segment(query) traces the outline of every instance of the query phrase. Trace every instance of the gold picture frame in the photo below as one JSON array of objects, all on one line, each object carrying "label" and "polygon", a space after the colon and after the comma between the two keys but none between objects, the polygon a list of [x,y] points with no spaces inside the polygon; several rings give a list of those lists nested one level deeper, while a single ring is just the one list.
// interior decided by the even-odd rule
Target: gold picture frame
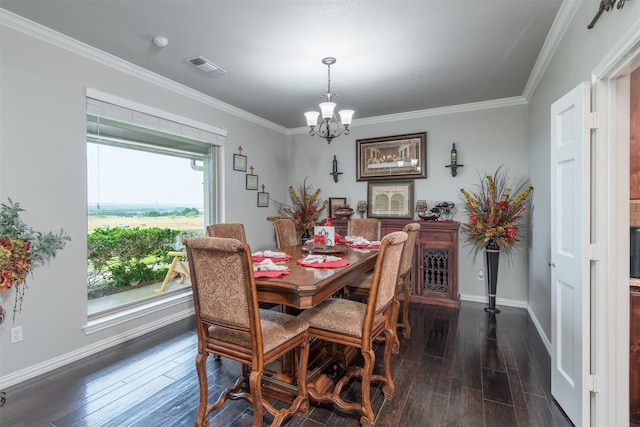
[{"label": "gold picture frame", "polygon": [[356,140],[356,168],[357,172],[356,181],[388,180],[396,178],[401,179],[421,179],[426,178],[426,144],[427,132]]}]

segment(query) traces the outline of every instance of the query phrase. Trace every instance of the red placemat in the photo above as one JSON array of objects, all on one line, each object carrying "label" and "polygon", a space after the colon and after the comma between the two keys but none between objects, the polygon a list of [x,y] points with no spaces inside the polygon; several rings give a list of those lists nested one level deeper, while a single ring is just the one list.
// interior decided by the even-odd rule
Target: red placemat
[{"label": "red placemat", "polygon": [[264,278],[262,277],[271,278],[278,277],[282,275],[290,274],[291,273],[290,269],[286,269],[288,270],[270,271],[254,271],[254,277],[259,278]]},{"label": "red placemat", "polygon": [[378,249],[380,248],[380,244],[365,245],[349,244],[350,247],[360,249]]},{"label": "red placemat", "polygon": [[283,262],[288,260],[292,258],[289,254],[284,257],[270,257],[256,256],[252,256],[252,262],[261,262],[268,258],[272,260],[274,262]]},{"label": "red placemat", "polygon": [[350,262],[346,259],[342,259],[338,261],[332,261],[320,263],[315,263],[303,264],[304,259],[300,259],[296,261],[298,265],[301,265],[305,267],[322,268],[338,268],[348,266]]}]

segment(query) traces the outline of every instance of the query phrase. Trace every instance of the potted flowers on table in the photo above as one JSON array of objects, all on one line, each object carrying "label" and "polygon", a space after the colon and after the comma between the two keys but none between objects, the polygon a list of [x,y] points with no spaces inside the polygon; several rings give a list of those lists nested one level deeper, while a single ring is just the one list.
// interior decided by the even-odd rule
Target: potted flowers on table
[{"label": "potted flowers on table", "polygon": [[306,177],[297,193],[293,186],[289,186],[289,191],[292,201],[291,205],[276,201],[280,215],[274,216],[270,216],[266,219],[273,221],[286,218],[293,220],[296,226],[300,238],[310,238],[315,226],[326,209],[328,204],[328,200],[321,200],[319,196],[321,189],[315,189],[311,186],[306,184]]},{"label": "potted flowers on table", "polygon": [[486,173],[480,174],[480,182],[475,191],[468,192],[464,189],[460,190],[466,201],[464,208],[468,218],[468,222],[462,224],[461,232],[467,236],[466,241],[473,244],[474,255],[479,249],[485,248],[487,267],[487,282],[489,305],[484,310],[493,313],[500,313],[495,304],[497,283],[498,261],[501,247],[509,256],[522,239],[525,223],[522,216],[530,201],[529,197],[533,189],[524,179],[516,182],[509,178],[506,171],[501,166],[491,175]]},{"label": "potted flowers on table", "polygon": [[[51,232],[43,233],[34,230],[23,222],[20,217],[20,212],[24,211],[17,202],[15,204],[9,197],[8,204],[0,204],[0,293],[3,293],[15,287],[15,297],[13,313],[13,317],[15,321],[15,313],[20,312],[25,293],[27,276],[36,267],[44,264],[54,257],[59,250],[63,249],[70,238],[62,229],[56,234]],[[0,312],[4,318],[5,311],[0,305]]]}]

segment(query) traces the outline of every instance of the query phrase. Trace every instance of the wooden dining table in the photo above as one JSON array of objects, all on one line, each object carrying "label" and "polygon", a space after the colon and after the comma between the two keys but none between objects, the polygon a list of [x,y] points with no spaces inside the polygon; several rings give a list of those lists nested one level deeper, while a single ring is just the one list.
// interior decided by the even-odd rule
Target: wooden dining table
[{"label": "wooden dining table", "polygon": [[[295,313],[300,310],[313,307],[331,296],[362,274],[374,268],[378,253],[378,249],[353,249],[346,246],[334,250],[328,254],[347,259],[349,263],[346,267],[330,268],[320,268],[298,265],[296,261],[311,253],[316,254],[311,246],[297,245],[278,249],[292,257],[286,263],[292,273],[274,278],[255,278],[259,302],[282,304],[287,312]],[[323,254],[328,251],[320,250]]]}]

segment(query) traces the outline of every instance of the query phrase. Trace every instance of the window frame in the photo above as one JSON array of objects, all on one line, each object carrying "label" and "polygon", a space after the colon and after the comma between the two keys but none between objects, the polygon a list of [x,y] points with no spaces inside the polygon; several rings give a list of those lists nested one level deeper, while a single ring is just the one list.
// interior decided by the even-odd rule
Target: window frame
[{"label": "window frame", "polygon": [[[133,116],[147,115],[142,119],[157,118],[161,126],[174,126],[171,132],[165,130],[165,134],[176,135],[179,139],[182,132],[183,139],[197,141],[211,146],[209,150],[208,161],[203,161],[203,169],[204,189],[203,200],[205,207],[204,225],[216,222],[222,217],[223,207],[224,146],[227,134],[227,130],[205,124],[158,109],[96,90],[88,87],[86,93],[87,104],[86,123],[90,121],[90,116],[96,116],[95,105],[90,105],[90,100],[113,105],[123,110],[114,112],[116,115],[130,110]],[[150,300],[143,300],[119,306],[96,313],[90,315],[87,310],[87,322],[84,328],[86,334],[94,333],[129,321],[135,318],[146,316],[179,305],[188,304],[190,308],[176,313],[180,319],[192,313],[192,303],[191,288],[186,286],[185,291],[169,293]],[[133,126],[146,127],[139,123],[133,122]],[[110,117],[118,122],[122,119],[116,117]],[[89,202],[85,194],[85,205]],[[88,134],[86,144],[90,144]],[[164,130],[156,128],[160,133]],[[154,152],[146,149],[142,151]],[[89,243],[85,239],[85,246]],[[122,122],[127,123],[126,118]]]}]

